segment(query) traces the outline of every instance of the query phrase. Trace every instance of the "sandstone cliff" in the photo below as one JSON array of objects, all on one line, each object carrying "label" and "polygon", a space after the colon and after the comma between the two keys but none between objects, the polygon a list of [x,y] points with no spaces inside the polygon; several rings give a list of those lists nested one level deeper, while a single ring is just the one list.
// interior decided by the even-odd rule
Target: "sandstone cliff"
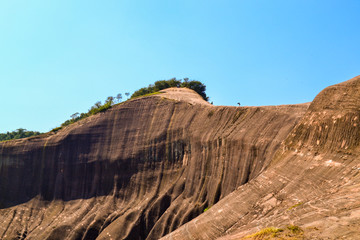
[{"label": "sandstone cliff", "polygon": [[204,101],[193,91],[186,89],[167,89],[161,94],[135,99],[116,106],[104,113],[98,114],[71,125],[57,132],[31,138],[0,143],[0,239],[147,239],[217,239],[239,239],[264,227],[296,224],[304,229],[304,238],[311,239],[330,237],[356,237],[359,232],[358,174],[360,167],[358,160],[359,143],[360,78],[355,78],[347,82],[327,88],[317,96],[311,104],[258,107],[232,107],[214,106]]},{"label": "sandstone cliff", "polygon": [[267,227],[283,227],[287,225],[293,225],[300,226],[303,231],[299,239],[360,239],[360,162],[359,158],[360,76],[346,82],[329,87],[322,91],[314,100],[305,114],[279,148],[273,158],[269,167],[250,182],[242,186],[224,198],[208,211],[164,238],[165,239],[240,239]]},{"label": "sandstone cliff", "polygon": [[132,100],[116,106],[104,113],[96,115],[67,127],[55,134],[1,143],[0,148],[1,215],[0,238],[8,239],[18,236],[33,239],[108,239],[110,236],[115,239],[158,239],[199,215],[207,208],[213,205],[240,186],[257,176],[269,163],[274,153],[305,111],[308,105],[279,106],[269,107],[215,107],[202,100],[195,92],[185,89],[168,89],[161,94]]}]

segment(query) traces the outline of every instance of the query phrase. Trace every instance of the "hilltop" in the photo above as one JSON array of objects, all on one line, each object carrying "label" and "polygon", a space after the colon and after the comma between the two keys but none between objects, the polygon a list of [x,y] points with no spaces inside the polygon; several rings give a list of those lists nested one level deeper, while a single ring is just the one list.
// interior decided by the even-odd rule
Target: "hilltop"
[{"label": "hilltop", "polygon": [[359,205],[357,201],[360,184],[358,174],[360,167],[359,154],[360,76],[346,82],[326,88],[309,104],[256,107],[239,107],[213,106],[191,89],[173,88],[161,90],[159,94],[135,98],[67,126],[57,131],[33,137],[0,143],[0,222],[0,239],[111,239],[228,239],[255,238],[260,229],[278,229],[281,237],[293,234],[298,239],[355,239],[359,234]]}]

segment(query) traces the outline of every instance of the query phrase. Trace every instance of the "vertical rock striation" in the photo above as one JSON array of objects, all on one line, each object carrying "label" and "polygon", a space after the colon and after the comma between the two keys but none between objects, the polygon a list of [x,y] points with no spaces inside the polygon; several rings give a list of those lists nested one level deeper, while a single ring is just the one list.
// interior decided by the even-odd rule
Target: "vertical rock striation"
[{"label": "vertical rock striation", "polygon": [[[301,228],[301,239],[359,239],[360,207],[359,203],[360,191],[359,129],[360,119],[360,76],[348,81],[326,88],[316,97],[303,117],[297,124],[273,156],[270,165],[256,177],[219,201],[216,205],[194,220],[189,222],[161,239],[242,239],[268,227],[274,227],[286,229],[288,225],[294,225]],[[250,237],[244,239],[255,239]]]},{"label": "vertical rock striation", "polygon": [[268,167],[275,152],[308,108],[308,104],[259,107],[217,107],[204,102],[193,90],[183,89],[167,89],[161,94],[132,100],[115,106],[106,112],[95,115],[64,128],[56,133],[50,133],[40,136],[0,143],[0,239],[23,238],[38,239],[157,239],[171,232],[196,217],[241,186],[258,177],[261,172]]}]

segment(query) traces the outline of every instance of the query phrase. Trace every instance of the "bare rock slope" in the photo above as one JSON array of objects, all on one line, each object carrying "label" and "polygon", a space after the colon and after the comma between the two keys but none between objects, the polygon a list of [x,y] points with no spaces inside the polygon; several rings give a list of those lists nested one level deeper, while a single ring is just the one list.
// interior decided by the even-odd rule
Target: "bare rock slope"
[{"label": "bare rock slope", "polygon": [[238,239],[269,226],[299,225],[304,231],[303,238],[308,239],[356,239],[360,232],[359,227],[360,204],[357,200],[359,183],[358,174],[360,167],[358,160],[359,144],[360,78],[355,78],[347,82],[327,88],[316,97],[312,104],[257,107],[216,107],[204,101],[193,91],[186,89],[168,89],[157,95],[135,99],[115,106],[104,113],[98,114],[71,125],[57,132],[31,138],[0,143],[0,239],[160,239]]},{"label": "bare rock slope", "polygon": [[227,196],[206,212],[168,235],[163,239],[243,239],[269,227],[284,228],[289,225],[299,227],[301,231],[300,237],[295,239],[360,239],[360,176],[359,143],[360,93],[360,76],[346,82],[329,87],[322,91],[314,100],[305,114],[288,136],[274,155],[268,168],[259,175]]}]

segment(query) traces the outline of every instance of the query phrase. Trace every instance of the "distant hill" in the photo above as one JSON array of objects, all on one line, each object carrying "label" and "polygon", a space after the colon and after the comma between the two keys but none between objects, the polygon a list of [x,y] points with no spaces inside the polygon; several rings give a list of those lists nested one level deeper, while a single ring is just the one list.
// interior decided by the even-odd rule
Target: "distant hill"
[{"label": "distant hill", "polygon": [[40,135],[42,133],[35,131],[27,131],[26,129],[20,128],[16,130],[11,132],[4,133],[0,133],[0,141],[4,141],[8,140],[24,138],[34,136]]}]

